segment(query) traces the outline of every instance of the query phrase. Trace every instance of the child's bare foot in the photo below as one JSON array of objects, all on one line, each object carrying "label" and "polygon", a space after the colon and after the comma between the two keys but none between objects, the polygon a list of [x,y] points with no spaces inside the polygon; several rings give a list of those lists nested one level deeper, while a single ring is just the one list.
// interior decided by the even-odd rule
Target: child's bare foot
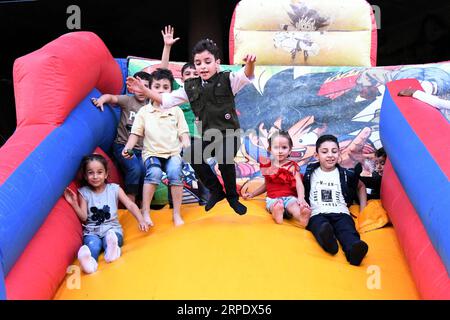
[{"label": "child's bare foot", "polygon": [[300,217],[300,221],[301,226],[306,228],[307,224],[308,225],[312,210],[308,207],[304,206],[302,208],[301,206]]},{"label": "child's bare foot", "polygon": [[149,211],[145,210],[143,213],[144,222],[149,226],[152,227],[154,225],[150,217]]},{"label": "child's bare foot", "polygon": [[184,223],[183,219],[182,219],[180,214],[173,214],[173,221],[175,226],[177,227],[183,225]]},{"label": "child's bare foot", "polygon": [[89,247],[85,245],[84,245],[79,249],[78,254],[78,258],[80,262],[81,267],[84,272],[88,274],[93,273],[97,270],[98,264],[96,260],[91,256],[91,253]]},{"label": "child's bare foot", "polygon": [[284,206],[283,201],[280,199],[273,204],[272,209],[272,215],[276,223],[281,224],[283,223]]}]

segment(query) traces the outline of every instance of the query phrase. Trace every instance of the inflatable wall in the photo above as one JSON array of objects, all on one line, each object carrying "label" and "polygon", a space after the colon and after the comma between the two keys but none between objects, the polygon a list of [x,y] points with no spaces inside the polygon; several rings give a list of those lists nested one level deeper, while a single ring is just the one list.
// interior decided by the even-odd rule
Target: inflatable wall
[{"label": "inflatable wall", "polygon": [[64,35],[36,51],[17,59],[14,65],[14,85],[17,114],[17,130],[0,150],[0,240],[1,263],[6,280],[6,294],[8,299],[50,299],[64,276],[68,265],[72,262],[81,243],[81,226],[72,209],[61,197],[64,190],[75,177],[82,157],[98,147],[108,151],[115,136],[118,114],[109,108],[102,113],[91,105],[90,98],[98,96],[103,92],[120,93],[123,85],[122,69],[99,38],[91,32],[77,32]]},{"label": "inflatable wall", "polygon": [[327,66],[333,65],[352,66],[375,66],[377,41],[375,18],[371,7],[367,2],[359,0],[310,0],[306,1],[294,0],[243,0],[236,6],[230,28],[230,41],[229,48],[231,64],[239,64],[246,53],[252,53],[257,55],[259,65],[304,65]]},{"label": "inflatable wall", "polygon": [[383,203],[389,212],[421,295],[424,299],[450,299],[450,243],[448,235],[450,204],[450,161],[450,125],[439,111],[416,99],[396,96],[401,89],[410,87],[418,90],[422,90],[417,80],[406,79],[388,83],[388,90],[385,94],[381,111],[381,137],[390,160],[383,177]]}]

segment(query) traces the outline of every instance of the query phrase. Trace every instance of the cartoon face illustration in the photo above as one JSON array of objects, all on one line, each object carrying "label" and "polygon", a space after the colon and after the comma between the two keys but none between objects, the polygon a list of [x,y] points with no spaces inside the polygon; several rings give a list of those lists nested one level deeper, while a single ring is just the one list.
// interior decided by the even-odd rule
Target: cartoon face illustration
[{"label": "cartoon face illustration", "polygon": [[310,8],[303,4],[300,3],[296,4],[289,4],[293,12],[286,12],[290,20],[289,24],[281,25],[282,30],[289,31],[311,31],[324,30],[330,23],[330,18],[321,16],[319,14],[316,10]]},{"label": "cartoon face illustration", "polygon": [[310,32],[323,29],[329,25],[329,18],[320,16],[318,12],[303,4],[290,4],[292,12],[286,12],[290,20],[288,24],[283,24],[280,26],[283,31],[276,33],[273,39],[275,48],[279,48],[290,53],[292,60],[295,60],[297,53],[303,52],[304,62],[306,63],[309,57],[319,55],[320,49],[311,37]]}]

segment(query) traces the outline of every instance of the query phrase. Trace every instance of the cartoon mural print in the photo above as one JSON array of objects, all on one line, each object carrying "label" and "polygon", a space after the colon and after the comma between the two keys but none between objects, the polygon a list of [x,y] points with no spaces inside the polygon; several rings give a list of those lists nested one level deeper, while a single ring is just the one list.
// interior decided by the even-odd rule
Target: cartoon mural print
[{"label": "cartoon mural print", "polygon": [[323,17],[315,10],[309,8],[304,4],[289,4],[293,12],[286,12],[290,20],[288,24],[283,24],[280,26],[282,31],[276,33],[273,40],[275,48],[279,48],[289,52],[293,61],[295,60],[297,53],[303,52],[304,63],[307,63],[308,57],[318,55],[320,50],[319,45],[312,40],[310,32],[322,30],[329,25],[330,17]]},{"label": "cartoon mural print", "polygon": [[[262,180],[257,159],[261,156],[267,156],[268,139],[273,132],[280,129],[289,131],[294,143],[291,158],[298,163],[303,173],[309,162],[314,161],[315,143],[320,135],[327,133],[336,135],[339,139],[341,151],[341,165],[351,169],[359,162],[365,163],[374,157],[375,150],[381,147],[379,132],[379,116],[386,83],[393,80],[408,78],[418,79],[423,86],[442,98],[450,99],[450,62],[420,66],[358,67],[307,67],[257,66],[253,85],[249,85],[239,92],[235,99],[241,126],[245,133],[242,138],[241,148],[236,157],[236,170],[239,189],[256,188]],[[237,70],[239,66],[222,66],[223,70]],[[191,168],[189,182],[195,176]]]}]

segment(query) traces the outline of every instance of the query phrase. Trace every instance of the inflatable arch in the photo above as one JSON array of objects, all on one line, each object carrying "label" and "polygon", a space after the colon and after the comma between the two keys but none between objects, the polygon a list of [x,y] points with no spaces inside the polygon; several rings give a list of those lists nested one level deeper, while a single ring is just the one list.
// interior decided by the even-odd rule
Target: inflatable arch
[{"label": "inflatable arch", "polygon": [[230,41],[229,48],[231,60],[231,64],[240,62],[243,56],[248,53],[253,53],[257,55],[259,65],[311,65],[376,66],[377,29],[373,9],[366,1],[356,0],[341,1],[337,0],[310,0],[306,1],[294,0],[242,0],[235,8],[230,28]]}]

